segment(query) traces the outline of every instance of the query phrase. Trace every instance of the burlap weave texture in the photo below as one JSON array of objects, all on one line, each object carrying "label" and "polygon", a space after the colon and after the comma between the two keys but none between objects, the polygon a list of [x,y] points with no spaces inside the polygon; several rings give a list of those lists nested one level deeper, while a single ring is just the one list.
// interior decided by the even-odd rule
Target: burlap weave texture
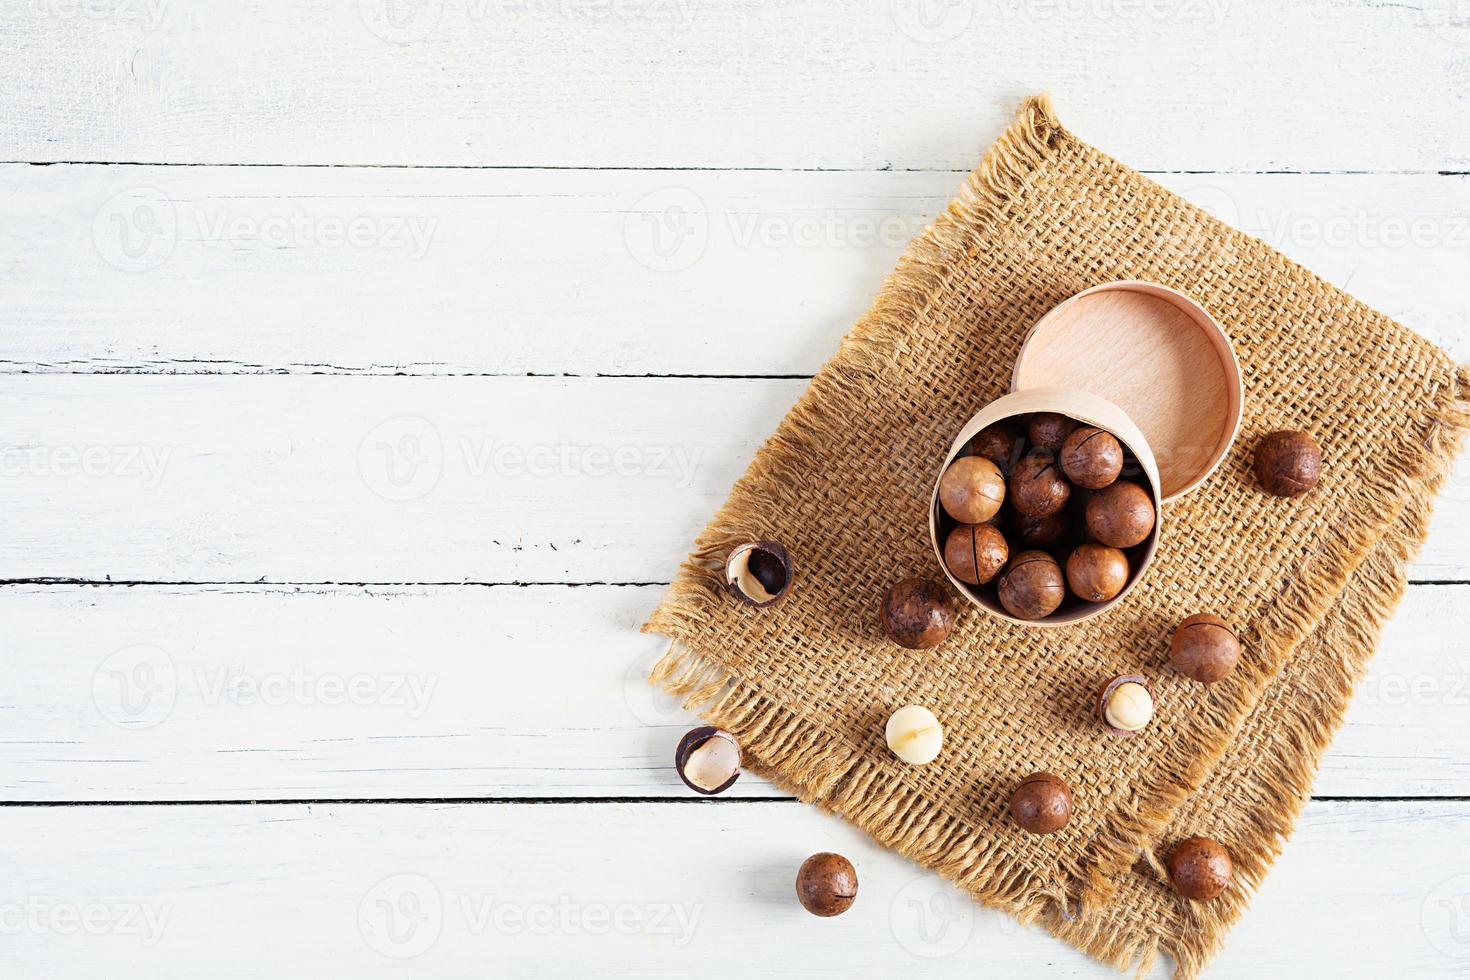
[{"label": "burlap weave texture", "polygon": [[[1215,951],[1281,847],[1381,628],[1403,588],[1405,561],[1423,539],[1433,495],[1445,477],[1466,425],[1470,379],[1438,348],[1069,134],[1043,99],[1031,99],[937,221],[914,241],[871,308],[773,434],[703,534],[647,628],[676,641],[652,678],[740,738],[750,767],[950,879],[984,902],[1045,926],[1093,955],[1125,968],[1166,952],[1192,977]],[[1056,303],[1089,286],[1118,279],[1151,279],[1198,299],[1232,336],[1246,383],[1245,421],[1233,451],[1206,485],[1165,508],[1160,552],[1144,583],[1111,613],[1062,630],[1011,625],[968,608],[948,642],[932,652],[902,651],[882,635],[876,612],[886,586],[911,573],[940,578],[928,540],[927,511],[935,471],[956,431],[981,407],[1006,391],[1014,358],[1029,327]],[[1249,476],[1250,446],[1277,427],[1309,430],[1325,448],[1326,477],[1314,493],[1288,502],[1260,493]],[[1206,688],[1177,675],[1167,664],[1168,639],[1176,622],[1197,611],[1218,612],[1240,628],[1245,656],[1230,679]],[[1210,907],[1184,904],[1161,882],[1161,865],[1174,841],[1196,832],[1221,839],[1236,858],[1238,886]],[[753,611],[725,590],[720,561],[732,545],[759,537],[783,541],[797,562],[794,589],[778,606]],[[1073,787],[1076,815],[1060,834],[1024,835],[1007,818],[1008,791],[1026,773],[1052,770]],[[1146,736],[1109,738],[1091,715],[1099,683],[1135,671],[1151,678],[1159,711]],[[906,768],[885,749],[882,723],[897,706],[926,704],[945,724],[945,750],[932,765]]]}]

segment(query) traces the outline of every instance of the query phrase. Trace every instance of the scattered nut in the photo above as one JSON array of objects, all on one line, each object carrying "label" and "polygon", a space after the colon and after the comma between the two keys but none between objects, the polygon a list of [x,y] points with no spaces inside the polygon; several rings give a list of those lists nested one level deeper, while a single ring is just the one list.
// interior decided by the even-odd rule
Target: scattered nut
[{"label": "scattered nut", "polygon": [[1145,728],[1151,720],[1154,710],[1153,697],[1144,677],[1140,675],[1121,675],[1103,685],[1097,704],[1097,712],[1100,719],[1109,730],[1118,735],[1133,735]]},{"label": "scattered nut", "polygon": [[1079,424],[1074,420],[1058,413],[1042,412],[1032,416],[1028,428],[1029,437],[1034,446],[1055,453],[1060,450],[1066,438]]},{"label": "scattered nut", "polygon": [[1285,497],[1301,495],[1313,489],[1320,481],[1322,469],[1321,450],[1309,434],[1298,431],[1277,431],[1264,436],[1257,446],[1254,461],[1254,473],[1262,488],[1274,495]]},{"label": "scattered nut", "polygon": [[728,554],[725,569],[727,584],[741,601],[759,608],[770,606],[784,597],[790,587],[794,572],[792,560],[785,547],[775,541],[757,541],[739,545]]},{"label": "scattered nut", "polygon": [[987,458],[997,465],[1003,472],[1008,472],[1020,456],[1024,446],[1025,436],[1017,430],[1009,420],[1003,420],[985,428],[971,439],[970,450],[976,456]]},{"label": "scattered nut", "polygon": [[1072,431],[1061,446],[1059,458],[1063,472],[1072,483],[1083,488],[1097,490],[1109,485],[1118,478],[1124,464],[1124,454],[1120,443],[1114,436],[1102,429],[1092,426],[1082,426]]},{"label": "scattered nut", "polygon": [[796,880],[796,890],[798,898],[804,908],[815,916],[828,917],[839,915],[851,907],[857,895],[858,883],[855,869],[851,862],[840,854],[822,851],[807,858],[800,867]]},{"label": "scattered nut", "polygon": [[1197,681],[1207,684],[1218,682],[1230,674],[1239,660],[1241,649],[1235,633],[1226,621],[1212,614],[1196,614],[1185,619],[1175,631],[1171,644],[1170,657],[1175,668],[1181,673]]},{"label": "scattered nut", "polygon": [[961,523],[979,524],[990,520],[1000,509],[1006,494],[1005,480],[995,463],[983,456],[967,456],[955,460],[941,477],[939,488],[940,501],[945,512]]},{"label": "scattered nut", "polygon": [[1092,493],[1086,505],[1085,519],[1088,530],[1099,541],[1114,548],[1129,548],[1144,542],[1154,529],[1156,516],[1153,503],[1148,492],[1138,484],[1121,480]]},{"label": "scattered nut", "polygon": [[936,646],[948,636],[957,614],[957,606],[953,592],[941,583],[917,578],[908,578],[900,581],[891,587],[885,597],[881,612],[883,628],[892,641],[911,649],[928,649]]},{"label": "scattered nut", "polygon": [[951,574],[961,581],[973,585],[989,583],[1005,564],[1008,557],[1008,546],[1002,533],[992,524],[959,524],[948,534],[944,548],[944,561]]},{"label": "scattered nut", "polygon": [[1000,602],[1011,615],[1020,619],[1035,620],[1048,616],[1060,606],[1065,596],[1064,578],[1060,565],[1050,554],[1037,550],[1027,550],[1016,555],[1000,575],[997,592]]},{"label": "scattered nut", "polygon": [[730,787],[739,777],[741,770],[741,750],[738,742],[732,734],[712,726],[701,726],[688,731],[678,743],[675,755],[675,767],[681,779],[692,789],[704,795],[715,795]]},{"label": "scattered nut", "polygon": [[1208,838],[1194,836],[1184,840],[1176,847],[1168,862],[1168,874],[1175,888],[1183,897],[1207,903],[1222,894],[1229,886],[1233,871],[1229,853],[1221,844]]},{"label": "scattered nut", "polygon": [[1068,585],[1075,596],[1089,602],[1103,602],[1115,598],[1127,584],[1130,572],[1128,561],[1124,552],[1116,548],[1094,543],[1084,543],[1073,550],[1066,563],[1066,574]]},{"label": "scattered nut", "polygon": [[890,716],[885,728],[885,737],[889,748],[902,761],[911,765],[924,765],[936,758],[942,748],[943,732],[938,720],[929,709],[916,705],[909,705],[899,709]]},{"label": "scattered nut", "polygon": [[1024,516],[1037,518],[1059,513],[1066,505],[1071,493],[1071,486],[1063,477],[1054,457],[1050,452],[1033,452],[1019,462],[1012,473],[1010,481],[1010,499],[1015,510]]},{"label": "scattered nut", "polygon": [[1018,825],[1029,833],[1041,835],[1053,833],[1065,826],[1071,816],[1073,804],[1072,793],[1064,781],[1049,772],[1038,772],[1026,777],[1014,790],[1010,803],[1011,814]]}]

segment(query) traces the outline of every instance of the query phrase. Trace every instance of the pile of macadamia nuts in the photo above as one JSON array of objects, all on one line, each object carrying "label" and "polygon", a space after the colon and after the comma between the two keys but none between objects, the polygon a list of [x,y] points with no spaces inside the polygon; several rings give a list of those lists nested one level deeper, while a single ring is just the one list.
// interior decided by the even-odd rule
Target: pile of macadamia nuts
[{"label": "pile of macadamia nuts", "polygon": [[1015,619],[1037,621],[1079,604],[1106,603],[1121,595],[1139,567],[1138,550],[1152,537],[1157,519],[1152,492],[1141,481],[1147,479],[1131,454],[1111,432],[1058,414],[1045,412],[995,423],[979,432],[939,478],[938,495],[943,560],[949,573],[976,595],[994,601]]}]

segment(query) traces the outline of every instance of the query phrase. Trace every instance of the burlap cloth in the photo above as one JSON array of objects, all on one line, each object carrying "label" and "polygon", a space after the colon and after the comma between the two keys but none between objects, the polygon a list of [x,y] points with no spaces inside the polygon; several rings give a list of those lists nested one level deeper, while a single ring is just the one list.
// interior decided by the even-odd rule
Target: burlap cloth
[{"label": "burlap cloth", "polygon": [[[1438,348],[1076,138],[1060,126],[1045,99],[1030,99],[940,217],[909,248],[875,301],[740,478],[646,627],[675,641],[652,679],[740,738],[750,770],[846,819],[971,893],[1121,968],[1149,966],[1159,951],[1174,957],[1180,977],[1196,976],[1259,886],[1308,797],[1315,770],[1405,582],[1405,563],[1426,534],[1428,512],[1470,421],[1470,379]],[[1013,626],[968,607],[948,641],[932,652],[906,652],[883,637],[876,614],[886,587],[911,573],[939,577],[925,522],[935,472],[955,432],[983,405],[1004,393],[1024,333],[1053,305],[1088,286],[1121,278],[1159,281],[1197,298],[1230,333],[1246,379],[1246,415],[1236,447],[1206,485],[1165,508],[1160,554],[1141,587],[1107,615],[1061,630]],[[1325,448],[1325,479],[1311,495],[1287,501],[1262,494],[1249,477],[1250,449],[1264,431],[1303,428]],[[1240,628],[1245,656],[1230,679],[1207,688],[1170,669],[1167,641],[1179,620],[1198,611],[1218,612]],[[720,564],[731,545],[764,537],[784,542],[797,564],[792,593],[769,610],[742,606],[725,590]],[[1175,841],[1195,833],[1220,839],[1235,857],[1236,885],[1211,905],[1189,904],[1169,890],[1161,868]],[[1035,838],[1008,820],[1008,792],[1022,776],[1043,768],[1061,775],[1075,791],[1075,816],[1060,834]],[[1093,719],[1093,696],[1105,678],[1135,671],[1151,678],[1159,711],[1143,737],[1108,738]],[[910,702],[932,707],[946,729],[943,754],[927,767],[905,767],[884,746],[883,725],[891,710]]]}]

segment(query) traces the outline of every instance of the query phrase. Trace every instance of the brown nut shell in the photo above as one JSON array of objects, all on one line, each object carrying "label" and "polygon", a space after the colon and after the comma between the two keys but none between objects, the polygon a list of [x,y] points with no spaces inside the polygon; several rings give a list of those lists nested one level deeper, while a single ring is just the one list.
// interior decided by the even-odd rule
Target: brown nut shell
[{"label": "brown nut shell", "polygon": [[1209,838],[1194,836],[1181,841],[1170,856],[1168,864],[1169,877],[1178,893],[1194,901],[1207,902],[1217,898],[1229,887],[1233,873],[1232,862],[1228,851],[1219,843]]},{"label": "brown nut shell", "polygon": [[1023,544],[1032,548],[1051,548],[1061,543],[1072,531],[1065,511],[1038,517],[1029,517],[1012,509],[1008,515],[1010,531]]},{"label": "brown nut shell", "polygon": [[955,460],[946,470],[939,481],[939,500],[945,512],[960,523],[979,524],[988,521],[1000,510],[1006,495],[1005,479],[994,462],[982,456],[966,456]]},{"label": "brown nut shell", "polygon": [[1075,596],[1089,602],[1106,602],[1116,597],[1127,584],[1130,573],[1128,558],[1122,550],[1097,543],[1084,543],[1072,551],[1066,561],[1066,575],[1068,586]]},{"label": "brown nut shell", "polygon": [[1073,811],[1073,797],[1069,787],[1063,780],[1049,772],[1038,772],[1024,778],[1013,792],[1010,802],[1010,811],[1015,822],[1029,833],[1041,835],[1053,833],[1065,826]]},{"label": "brown nut shell", "polygon": [[830,852],[822,852],[809,856],[800,867],[796,880],[796,890],[799,901],[808,912],[821,917],[832,917],[847,911],[854,903],[858,890],[858,881],[855,869],[850,861],[841,855]]},{"label": "brown nut shell", "polygon": [[1097,541],[1115,548],[1129,548],[1144,542],[1153,531],[1156,520],[1156,512],[1149,492],[1137,483],[1120,480],[1091,494],[1086,505],[1085,520],[1088,531]]},{"label": "brown nut shell", "polygon": [[1289,497],[1301,495],[1313,489],[1322,477],[1322,459],[1320,449],[1314,439],[1305,432],[1284,430],[1270,433],[1261,439],[1256,448],[1253,467],[1256,478],[1263,489],[1276,496]]},{"label": "brown nut shell", "polygon": [[[712,726],[701,726],[690,730],[680,739],[675,752],[675,768],[682,781],[690,788],[703,795],[715,795],[727,789],[740,777],[742,756],[739,743],[731,733]],[[716,779],[701,779],[709,772],[699,765],[696,753],[712,740],[721,740],[723,748],[727,750],[721,754],[725,761]],[[725,770],[731,770],[727,778],[722,778]],[[732,754],[733,750],[733,770],[729,761]],[[695,762],[691,764],[691,757],[695,757]]]},{"label": "brown nut shell", "polygon": [[1241,648],[1235,632],[1225,620],[1212,614],[1203,613],[1187,617],[1175,631],[1171,643],[1170,656],[1172,664],[1180,673],[1202,683],[1211,684],[1222,680],[1232,672],[1240,658]]},{"label": "brown nut shell", "polygon": [[1021,515],[1032,518],[1040,518],[1059,513],[1065,508],[1071,494],[1071,486],[1064,478],[1054,456],[1047,452],[1033,452],[1020,461],[1011,474],[1009,485],[1009,498],[1014,509]]},{"label": "brown nut shell", "polygon": [[1111,485],[1118,477],[1124,465],[1124,454],[1121,444],[1111,433],[1094,426],[1081,426],[1070,433],[1062,444],[1059,454],[1059,461],[1065,477],[1079,487],[1095,490]]},{"label": "brown nut shell", "polygon": [[1028,427],[1028,433],[1031,443],[1036,447],[1054,453],[1059,452],[1066,438],[1080,424],[1069,417],[1056,413],[1040,412],[1031,417]]},{"label": "brown nut shell", "polygon": [[794,576],[793,562],[786,548],[776,541],[755,541],[740,545],[731,550],[726,560],[725,571],[727,585],[740,601],[758,608],[771,606],[783,598],[790,589]]},{"label": "brown nut shell", "polygon": [[1025,444],[1025,436],[1008,420],[1002,420],[983,429],[970,441],[970,451],[976,456],[987,458],[998,466],[1003,473],[1010,471],[1023,453]]},{"label": "brown nut shell", "polygon": [[998,578],[997,593],[1002,606],[1015,618],[1027,620],[1039,620],[1051,614],[1061,605],[1066,592],[1063,572],[1058,562],[1048,553],[1038,550],[1027,550],[1015,555]]},{"label": "brown nut shell", "polygon": [[958,609],[954,593],[940,582],[918,578],[907,578],[896,583],[887,591],[881,610],[882,625],[888,636],[899,645],[912,649],[928,649],[937,646],[948,636],[957,615]]},{"label": "brown nut shell", "polygon": [[945,539],[944,560],[947,568],[954,577],[967,584],[978,585],[989,583],[999,572],[1008,559],[1009,549],[1004,535],[992,524],[962,524],[956,526]]},{"label": "brown nut shell", "polygon": [[[1102,685],[1096,703],[1096,714],[1099,720],[1111,734],[1127,737],[1135,735],[1144,730],[1152,719],[1154,709],[1153,692],[1144,676],[1133,674],[1114,677]],[[1130,685],[1141,687],[1146,697],[1141,704],[1128,695],[1134,690]],[[1146,707],[1146,712],[1140,717],[1134,716],[1133,711]],[[1130,713],[1125,717],[1122,710],[1126,707]]]}]

